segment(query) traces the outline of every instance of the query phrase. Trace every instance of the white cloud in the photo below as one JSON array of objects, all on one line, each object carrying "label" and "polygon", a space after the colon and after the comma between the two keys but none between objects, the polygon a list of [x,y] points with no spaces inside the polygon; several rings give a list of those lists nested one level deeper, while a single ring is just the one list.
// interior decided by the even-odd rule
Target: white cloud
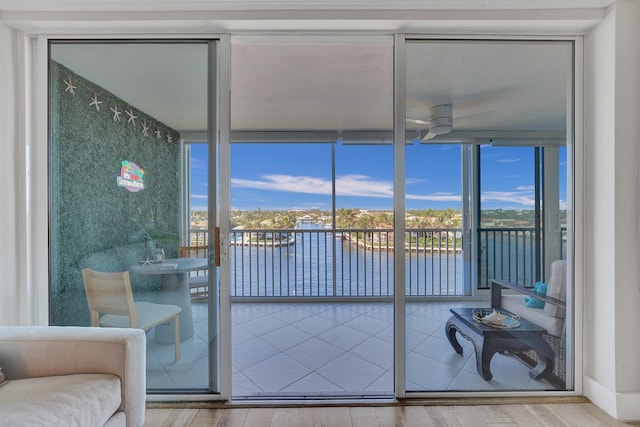
[{"label": "white cloud", "polygon": [[238,188],[248,188],[262,190],[317,194],[326,194],[327,190],[327,185],[329,185],[328,190],[330,194],[330,182],[319,178],[300,176],[278,175],[274,174],[262,176],[262,180],[252,180],[233,178],[231,180],[231,186]]},{"label": "white cloud", "polygon": [[417,195],[407,194],[405,199],[411,200],[434,201],[440,201],[447,202],[445,201],[454,202],[460,202],[462,198],[460,195],[448,194],[444,194],[422,195]]},{"label": "white cloud", "polygon": [[413,184],[417,184],[421,183],[426,182],[426,180],[421,178],[407,178],[406,180],[406,184],[409,185]]},{"label": "white cloud", "polygon": [[[331,195],[332,186],[330,180],[318,177],[272,174],[263,176],[261,180],[232,179],[231,184],[236,188],[246,188],[269,191],[276,191],[308,194]],[[347,175],[336,178],[336,196],[389,198],[393,198],[393,187],[392,182],[378,179],[363,175]],[[534,206],[534,200],[530,194],[534,187],[522,186],[513,191],[494,191],[482,193],[481,197],[483,202],[506,202],[527,207]],[[439,192],[425,195],[415,194],[406,194],[406,200],[414,200],[444,202],[460,202],[462,198],[460,194],[445,192]]]},{"label": "white cloud", "polygon": [[190,168],[192,169],[201,170],[205,170],[208,168],[208,164],[206,163],[204,159],[201,159],[195,156],[191,156],[190,163]]},{"label": "white cloud", "polygon": [[[247,188],[271,191],[279,191],[310,194],[331,195],[332,191],[332,184],[330,180],[322,178],[305,176],[297,176],[274,174],[263,176],[261,180],[231,179],[231,185],[237,188]],[[384,197],[388,198],[393,196],[393,188],[390,182],[379,180],[363,175],[348,175],[336,178],[336,196]]]},{"label": "white cloud", "polygon": [[524,206],[535,206],[535,200],[531,197],[527,195],[530,192],[504,192],[494,191],[492,192],[485,192],[481,194],[481,200],[484,202],[507,202]]},{"label": "white cloud", "polygon": [[367,176],[359,175],[348,175],[336,178],[336,194],[339,196],[353,196],[376,197],[383,197],[388,198],[393,197],[393,184],[390,182],[372,178]]}]

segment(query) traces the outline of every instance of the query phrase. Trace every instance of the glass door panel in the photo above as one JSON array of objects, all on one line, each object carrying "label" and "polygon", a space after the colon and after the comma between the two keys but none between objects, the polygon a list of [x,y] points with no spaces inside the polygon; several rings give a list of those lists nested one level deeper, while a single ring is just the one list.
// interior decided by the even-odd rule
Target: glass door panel
[{"label": "glass door panel", "polygon": [[393,387],[392,269],[392,253],[387,249],[392,221],[392,121],[393,53],[391,37],[282,36],[264,37],[246,36],[232,39],[231,230],[232,354],[232,396],[237,397],[318,397],[392,395]]},{"label": "glass door panel", "polygon": [[[218,357],[215,334],[210,332],[217,324],[217,307],[206,302],[209,283],[205,280],[197,299],[193,294],[192,275],[208,273],[208,256],[198,257],[183,250],[194,243],[189,229],[192,215],[189,209],[189,165],[196,165],[195,159],[185,158],[184,135],[196,132],[207,134],[209,55],[215,54],[214,43],[185,41],[138,42],[84,41],[52,41],[50,45],[50,282],[51,325],[114,326],[114,315],[90,318],[90,312],[97,307],[85,288],[82,271],[88,269],[104,273],[120,273],[125,283],[117,291],[122,297],[114,307],[124,310],[126,301],[135,303],[130,310],[117,312],[118,325],[147,329],[147,388],[150,392],[217,391],[216,385],[211,390],[209,378],[217,376],[209,368]],[[179,311],[179,339],[176,350],[174,321],[161,321],[160,325],[147,327],[144,310],[154,317],[166,309]],[[206,185],[197,193],[206,199],[208,194]],[[202,227],[206,241],[207,226]],[[108,295],[117,295],[114,287]]]},{"label": "glass door panel", "polygon": [[[406,267],[406,391],[411,392],[444,391],[564,390],[572,388],[567,370],[567,340],[564,303],[551,300],[530,302],[525,290],[551,288],[569,293],[566,273],[551,276],[551,270],[561,271],[554,262],[565,258],[568,245],[561,243],[566,231],[566,180],[571,171],[563,161],[566,157],[572,72],[571,65],[572,47],[570,43],[444,40],[413,40],[406,43],[406,192],[405,196],[407,253],[410,258]],[[495,290],[513,286],[516,296],[490,295],[493,280],[502,280]],[[498,326],[487,325],[483,316],[491,314],[497,308]],[[509,326],[509,340],[493,340]]]}]

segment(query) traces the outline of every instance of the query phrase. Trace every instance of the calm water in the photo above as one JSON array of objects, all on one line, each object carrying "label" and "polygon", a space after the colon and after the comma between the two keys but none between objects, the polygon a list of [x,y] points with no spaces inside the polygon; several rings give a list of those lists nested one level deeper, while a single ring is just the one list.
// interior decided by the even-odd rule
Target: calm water
[{"label": "calm water", "polygon": [[[385,250],[386,243],[375,244],[376,248],[380,246],[384,250],[371,250],[342,239],[341,234],[319,228],[311,224],[304,224],[295,234],[294,243],[277,246],[234,245],[231,249],[232,268],[231,279],[232,296],[384,296],[393,295],[394,252]],[[463,295],[463,256],[452,252],[433,256],[429,253],[406,254],[407,295]],[[384,238],[388,233],[384,231],[375,235]],[[269,234],[267,241],[279,241]],[[239,233],[238,242],[242,241]],[[246,236],[244,242],[249,244]]]}]

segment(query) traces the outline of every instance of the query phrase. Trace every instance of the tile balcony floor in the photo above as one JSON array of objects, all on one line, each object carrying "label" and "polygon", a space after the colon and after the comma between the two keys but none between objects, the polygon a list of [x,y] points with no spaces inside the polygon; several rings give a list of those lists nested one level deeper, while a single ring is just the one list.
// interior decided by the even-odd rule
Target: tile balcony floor
[{"label": "tile balcony floor", "polygon": [[[393,395],[393,307],[391,303],[234,303],[232,308],[232,396],[237,399],[264,397],[369,397]],[[512,357],[498,354],[492,359],[491,368],[494,378],[490,381],[483,380],[477,373],[473,345],[465,339],[458,339],[464,350],[462,356],[455,353],[446,338],[444,328],[452,307],[479,306],[479,302],[408,302],[406,311],[407,391],[466,391],[555,389],[547,380],[530,380],[527,367]],[[207,336],[206,303],[193,303],[194,336],[181,343],[182,359],[176,364],[173,359],[173,345],[155,345],[152,331],[148,335],[147,365],[147,384],[151,393],[156,389],[206,389],[208,384]]]}]

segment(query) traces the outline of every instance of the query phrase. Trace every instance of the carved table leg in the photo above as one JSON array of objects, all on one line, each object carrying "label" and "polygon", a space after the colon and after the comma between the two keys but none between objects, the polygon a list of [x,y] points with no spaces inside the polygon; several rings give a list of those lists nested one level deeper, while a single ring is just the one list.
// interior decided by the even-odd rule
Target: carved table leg
[{"label": "carved table leg", "polygon": [[[476,349],[477,366],[477,370],[480,375],[486,380],[491,380],[493,376],[490,369],[490,364],[493,357],[498,351],[498,348],[489,340],[484,338],[479,340],[473,341]],[[479,344],[475,343],[478,341]]]},{"label": "carved table leg", "polygon": [[459,343],[456,337],[456,332],[458,329],[455,323],[452,318],[447,321],[446,328],[446,335],[450,344],[456,352],[461,355],[463,354],[463,348]]},{"label": "carved table leg", "polygon": [[493,376],[490,370],[490,363],[493,356],[497,351],[496,346],[492,345],[485,340],[483,336],[477,334],[463,323],[458,321],[454,316],[447,321],[446,330],[447,337],[454,350],[459,354],[463,354],[463,350],[456,337],[456,332],[466,339],[472,342],[474,346],[475,352],[477,370],[483,379],[487,380],[491,380]]},{"label": "carved table leg", "polygon": [[555,354],[547,341],[540,336],[537,336],[520,340],[527,346],[535,351],[538,357],[538,364],[529,371],[529,375],[532,379],[536,379],[544,378],[552,372],[554,366]]}]

